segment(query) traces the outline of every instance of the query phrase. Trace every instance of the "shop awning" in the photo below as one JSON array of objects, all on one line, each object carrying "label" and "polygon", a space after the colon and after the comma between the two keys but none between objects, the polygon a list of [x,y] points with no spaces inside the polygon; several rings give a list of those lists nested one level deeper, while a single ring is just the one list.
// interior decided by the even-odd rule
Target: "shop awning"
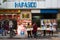
[{"label": "shop awning", "polygon": [[40,13],[44,13],[42,14],[47,13],[51,13],[55,14],[59,12],[58,11],[57,9],[42,9],[41,8]]}]

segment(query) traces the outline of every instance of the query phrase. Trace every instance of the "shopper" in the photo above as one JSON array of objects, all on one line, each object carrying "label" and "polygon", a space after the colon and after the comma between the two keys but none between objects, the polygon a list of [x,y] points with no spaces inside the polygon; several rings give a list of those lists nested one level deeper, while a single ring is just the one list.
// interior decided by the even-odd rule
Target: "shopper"
[{"label": "shopper", "polygon": [[37,28],[38,28],[36,23],[34,23],[33,26],[33,31],[32,31],[34,38],[37,38]]},{"label": "shopper", "polygon": [[9,22],[10,34],[11,39],[13,36],[13,23],[11,19]]},{"label": "shopper", "polygon": [[[27,31],[28,35],[28,39],[30,37],[32,37],[31,32],[31,30],[30,30]],[[30,29],[31,27],[31,26],[28,22],[27,27],[27,29]]]},{"label": "shopper", "polygon": [[6,23],[5,25],[4,29],[5,28],[4,32],[5,36],[7,35],[9,28],[9,27]]},{"label": "shopper", "polygon": [[4,36],[4,26],[5,28],[4,24],[4,20],[1,21],[1,26],[2,36]]},{"label": "shopper", "polygon": [[9,28],[8,24],[8,20],[5,19],[4,24],[4,35],[6,36],[8,32]]}]

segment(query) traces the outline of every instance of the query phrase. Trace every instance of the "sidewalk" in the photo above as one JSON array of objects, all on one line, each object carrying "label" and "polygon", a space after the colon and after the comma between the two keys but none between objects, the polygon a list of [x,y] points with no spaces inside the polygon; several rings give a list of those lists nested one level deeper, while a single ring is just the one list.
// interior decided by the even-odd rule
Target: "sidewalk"
[{"label": "sidewalk", "polygon": [[[52,35],[54,36],[47,36],[50,34],[48,34],[45,36],[39,36],[38,35],[37,40],[44,40],[42,39],[47,40],[45,39],[50,40],[60,40],[60,32],[57,34]],[[20,38],[19,36],[15,36],[11,39],[32,39],[30,40],[34,39],[36,38],[26,38],[28,37],[24,38]],[[8,36],[1,36],[0,34],[0,39],[10,39],[10,38],[9,34]]]},{"label": "sidewalk", "polygon": [[[44,39],[48,39],[52,37],[56,38],[54,37],[59,37],[60,39],[60,36],[57,34],[52,35],[54,36],[49,36],[49,34],[45,34],[47,35],[45,36],[38,35],[37,38],[37,39],[41,38],[40,39],[46,38]],[[10,38],[10,36],[9,35],[5,36],[1,36],[0,34],[0,38]],[[20,39],[20,36],[16,36],[18,35],[14,36],[13,37],[13,38],[18,39]],[[26,40],[28,37],[25,37]]]},{"label": "sidewalk", "polygon": [[52,40],[60,40],[60,38],[56,37],[52,37]]}]

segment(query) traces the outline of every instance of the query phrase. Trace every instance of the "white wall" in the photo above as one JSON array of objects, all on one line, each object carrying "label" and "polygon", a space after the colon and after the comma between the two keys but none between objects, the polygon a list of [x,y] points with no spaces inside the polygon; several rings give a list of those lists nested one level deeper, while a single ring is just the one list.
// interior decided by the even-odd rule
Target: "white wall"
[{"label": "white wall", "polygon": [[[60,0],[44,0],[46,1],[42,0],[35,0],[37,3],[37,7],[35,8],[41,8],[39,9],[44,8],[42,9],[47,8],[60,8]],[[27,1],[35,1],[33,0],[7,0],[6,6],[5,3],[3,3],[3,7],[6,8],[11,8],[15,9],[14,4],[14,2],[18,1],[16,2]],[[5,6],[7,7],[4,7]]]},{"label": "white wall", "polygon": [[40,13],[40,10],[31,10],[31,13]]},{"label": "white wall", "polygon": [[57,5],[59,9],[60,7],[60,0],[56,0],[59,2],[57,2],[58,4]]}]

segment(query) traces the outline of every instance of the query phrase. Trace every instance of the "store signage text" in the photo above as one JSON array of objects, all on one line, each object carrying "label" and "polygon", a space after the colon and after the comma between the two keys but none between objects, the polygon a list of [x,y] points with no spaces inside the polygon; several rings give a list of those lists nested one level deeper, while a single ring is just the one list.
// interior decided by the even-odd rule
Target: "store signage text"
[{"label": "store signage text", "polygon": [[15,2],[14,5],[15,3],[15,8],[36,8],[37,7],[37,3],[35,2]]}]

